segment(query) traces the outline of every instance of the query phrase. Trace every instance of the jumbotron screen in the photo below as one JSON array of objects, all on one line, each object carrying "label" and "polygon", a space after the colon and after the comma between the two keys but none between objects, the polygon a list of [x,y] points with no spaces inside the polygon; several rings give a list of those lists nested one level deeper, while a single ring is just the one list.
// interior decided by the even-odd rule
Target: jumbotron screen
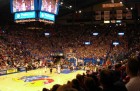
[{"label": "jumbotron screen", "polygon": [[54,14],[58,14],[59,0],[40,0],[40,10],[46,12]]},{"label": "jumbotron screen", "polygon": [[11,10],[12,13],[26,11],[31,11],[36,10],[36,6],[37,0],[12,0],[11,3],[12,8],[11,6],[12,10],[11,8],[12,12]]}]

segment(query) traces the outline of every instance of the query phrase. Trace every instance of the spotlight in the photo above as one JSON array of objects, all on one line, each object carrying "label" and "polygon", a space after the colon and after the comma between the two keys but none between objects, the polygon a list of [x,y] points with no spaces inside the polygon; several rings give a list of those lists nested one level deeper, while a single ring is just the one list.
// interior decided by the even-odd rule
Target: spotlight
[{"label": "spotlight", "polygon": [[79,14],[80,13],[83,11],[79,10]]},{"label": "spotlight", "polygon": [[62,5],[63,5],[63,2],[59,3]]},{"label": "spotlight", "polygon": [[133,7],[129,8],[132,10],[133,10]]},{"label": "spotlight", "polygon": [[70,8],[72,8],[71,4],[69,7]]}]

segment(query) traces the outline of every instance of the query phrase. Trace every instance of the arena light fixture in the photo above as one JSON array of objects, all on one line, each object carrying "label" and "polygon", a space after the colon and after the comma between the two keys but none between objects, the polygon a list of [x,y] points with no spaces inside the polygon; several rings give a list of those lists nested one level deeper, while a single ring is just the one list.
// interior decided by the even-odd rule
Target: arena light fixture
[{"label": "arena light fixture", "polygon": [[84,42],[85,45],[90,45],[92,43],[89,41]]},{"label": "arena light fixture", "polygon": [[63,2],[60,2],[60,5],[63,5]]},{"label": "arena light fixture", "polygon": [[98,36],[99,33],[96,32],[92,34],[95,36]]},{"label": "arena light fixture", "polygon": [[72,7],[70,4],[69,8],[71,9]]},{"label": "arena light fixture", "polygon": [[119,45],[119,42],[113,42],[114,47],[115,46]]},{"label": "arena light fixture", "polygon": [[51,34],[49,33],[45,33],[44,32],[45,36],[49,36]]},{"label": "arena light fixture", "polygon": [[110,23],[110,21],[109,20],[105,20],[104,23]]},{"label": "arena light fixture", "polygon": [[124,32],[121,32],[117,34],[120,36],[124,36]]},{"label": "arena light fixture", "polygon": [[79,13],[82,13],[81,9],[80,11],[79,9]]},{"label": "arena light fixture", "polygon": [[123,4],[122,0],[120,3],[121,4]]}]

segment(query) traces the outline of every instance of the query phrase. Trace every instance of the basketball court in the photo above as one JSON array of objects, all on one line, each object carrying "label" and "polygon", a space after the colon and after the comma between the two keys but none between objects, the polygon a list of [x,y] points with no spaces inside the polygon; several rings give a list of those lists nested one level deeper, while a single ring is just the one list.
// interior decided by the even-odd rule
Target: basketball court
[{"label": "basketball court", "polygon": [[0,77],[0,91],[42,91],[43,88],[48,88],[48,89],[52,88],[53,85],[58,84],[62,85],[67,83],[67,81],[71,81],[72,79],[76,78],[77,73],[78,74],[82,74],[86,72],[82,70],[77,70],[76,72],[76,70],[71,72],[68,70],[67,72],[67,69],[63,71],[63,73],[58,74],[56,70],[57,69],[53,69],[52,75],[50,72],[49,68],[46,69],[44,68],[41,69],[33,70],[27,72],[27,73],[25,72],[17,73],[1,76]]}]

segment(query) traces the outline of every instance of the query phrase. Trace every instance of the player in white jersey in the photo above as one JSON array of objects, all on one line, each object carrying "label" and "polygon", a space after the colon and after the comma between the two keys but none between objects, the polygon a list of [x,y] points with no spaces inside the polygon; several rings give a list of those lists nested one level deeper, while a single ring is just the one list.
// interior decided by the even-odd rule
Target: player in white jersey
[{"label": "player in white jersey", "polygon": [[34,10],[34,2],[31,0],[31,5],[30,3],[31,7],[31,10]]},{"label": "player in white jersey", "polygon": [[47,66],[45,64],[45,74],[47,71]]},{"label": "player in white jersey", "polygon": [[48,11],[49,12],[51,12],[52,11],[51,4],[49,4]]},{"label": "player in white jersey", "polygon": [[61,73],[61,69],[60,65],[57,65],[57,71],[59,75]]},{"label": "player in white jersey", "polygon": [[25,11],[26,9],[26,5],[24,0],[22,0],[22,11]]}]

